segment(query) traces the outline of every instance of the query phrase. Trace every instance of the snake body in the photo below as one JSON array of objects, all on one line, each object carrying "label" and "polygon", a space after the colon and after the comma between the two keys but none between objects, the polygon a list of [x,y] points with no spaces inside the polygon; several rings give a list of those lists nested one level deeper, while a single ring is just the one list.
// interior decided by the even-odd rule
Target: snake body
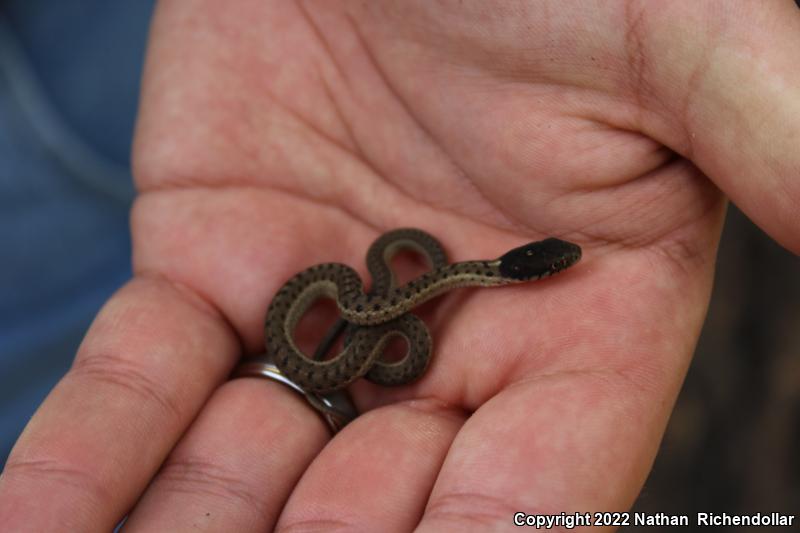
[{"label": "snake body", "polygon": [[[338,263],[324,263],[307,268],[289,279],[276,294],[268,308],[265,324],[266,346],[282,373],[307,391],[326,392],[343,388],[362,376],[381,385],[398,385],[411,382],[423,374],[431,358],[431,337],[423,322],[408,311],[446,291],[461,287],[488,287],[541,279],[568,268],[581,258],[581,249],[577,245],[553,238],[528,244],[512,250],[496,259],[448,263],[442,245],[430,234],[417,229],[405,228],[384,233],[370,247],[367,254],[367,266],[373,280],[373,287],[367,292],[358,274],[349,266]],[[343,351],[330,360],[319,361],[305,356],[294,343],[293,332],[302,315],[321,297],[334,298],[343,320],[350,324]],[[392,256],[404,249],[414,250],[425,256],[432,270],[399,287],[389,266]],[[390,363],[379,361],[392,336],[402,336],[408,344],[408,352],[402,360]]]}]

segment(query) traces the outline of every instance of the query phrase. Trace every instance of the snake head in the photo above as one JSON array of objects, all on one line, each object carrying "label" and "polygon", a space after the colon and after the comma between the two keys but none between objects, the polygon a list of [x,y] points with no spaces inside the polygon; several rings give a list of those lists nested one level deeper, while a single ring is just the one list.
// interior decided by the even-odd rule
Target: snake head
[{"label": "snake head", "polygon": [[578,245],[554,238],[549,238],[544,240],[527,244],[511,250],[503,255],[498,259],[500,273],[505,277],[520,281],[529,281],[549,276],[567,268],[578,262],[581,257],[581,249]]}]

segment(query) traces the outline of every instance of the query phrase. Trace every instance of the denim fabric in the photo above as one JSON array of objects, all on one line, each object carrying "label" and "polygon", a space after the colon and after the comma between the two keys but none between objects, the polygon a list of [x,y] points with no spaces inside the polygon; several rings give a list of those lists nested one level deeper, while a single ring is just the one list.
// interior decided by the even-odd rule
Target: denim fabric
[{"label": "denim fabric", "polygon": [[129,166],[129,152],[138,97],[139,79],[152,1],[69,0],[7,0],[0,4],[0,458],[4,463],[9,450],[32,413],[69,366],[78,345],[92,319],[106,299],[131,276],[128,212],[133,195]]}]

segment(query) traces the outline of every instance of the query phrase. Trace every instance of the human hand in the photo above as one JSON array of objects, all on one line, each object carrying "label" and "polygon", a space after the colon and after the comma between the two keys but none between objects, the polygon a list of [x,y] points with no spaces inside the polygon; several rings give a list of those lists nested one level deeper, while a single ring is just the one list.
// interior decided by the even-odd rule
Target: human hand
[{"label": "human hand", "polygon": [[[793,3],[607,3],[588,10],[585,3],[295,3],[237,0],[161,3],[154,22],[134,160],[140,194],[133,213],[135,277],[102,310],[76,357],[75,365],[42,406],[18,442],[0,481],[0,522],[15,530],[106,530],[132,508],[129,528],[263,530],[276,527],[402,530],[510,529],[514,512],[545,513],[627,510],[646,477],[703,323],[726,194],[785,247],[800,251],[798,73],[794,65],[800,17]],[[363,255],[373,238],[386,229],[411,225],[432,231],[455,260],[495,257],[513,246],[551,234],[583,246],[584,261],[560,277],[529,285],[449,293],[428,318],[434,340],[434,360],[425,378],[411,386],[391,390],[360,382],[352,390],[363,415],[331,440],[319,417],[295,393],[267,380],[225,380],[241,354],[262,351],[264,309],[286,278],[314,262],[341,261],[363,270]]]}]

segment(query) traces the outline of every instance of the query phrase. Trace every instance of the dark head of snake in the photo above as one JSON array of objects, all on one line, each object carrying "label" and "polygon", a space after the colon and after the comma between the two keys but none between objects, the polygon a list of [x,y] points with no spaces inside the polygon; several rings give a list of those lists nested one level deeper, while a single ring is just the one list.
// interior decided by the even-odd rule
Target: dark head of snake
[{"label": "dark head of snake", "polygon": [[575,244],[554,238],[549,238],[544,240],[527,244],[509,251],[501,256],[498,260],[498,268],[502,276],[508,278],[519,281],[528,281],[543,278],[561,271],[571,266],[579,261],[581,257],[581,248]]}]

